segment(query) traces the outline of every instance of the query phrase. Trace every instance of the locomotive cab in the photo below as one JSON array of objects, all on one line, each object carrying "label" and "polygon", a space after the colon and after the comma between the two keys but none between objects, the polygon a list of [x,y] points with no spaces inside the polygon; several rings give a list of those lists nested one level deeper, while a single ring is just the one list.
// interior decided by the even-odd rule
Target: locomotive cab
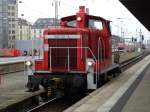
[{"label": "locomotive cab", "polygon": [[[32,76],[30,73],[28,83],[28,87],[33,91],[37,89],[39,85],[42,85],[48,92],[48,88],[54,87],[52,82],[57,83],[62,83],[61,88],[64,91],[69,91],[74,92],[76,91],[81,92],[88,89],[96,89],[99,85],[101,73],[106,69],[112,65],[111,55],[111,41],[110,34],[109,21],[106,20],[100,17],[89,15],[86,13],[84,7],[80,5],[79,11],[76,15],[65,17],[61,19],[60,26],[55,28],[45,29],[43,38],[44,42],[44,47],[43,58],[42,60],[38,60],[34,62],[32,70],[34,70]],[[56,85],[58,84],[53,84]]]}]

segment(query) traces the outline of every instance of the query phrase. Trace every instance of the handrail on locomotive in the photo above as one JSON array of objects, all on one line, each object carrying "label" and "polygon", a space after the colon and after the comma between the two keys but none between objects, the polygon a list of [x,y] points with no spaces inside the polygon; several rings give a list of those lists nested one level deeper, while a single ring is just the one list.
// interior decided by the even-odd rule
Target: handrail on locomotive
[{"label": "handrail on locomotive", "polygon": [[[101,83],[105,81],[107,76],[108,71],[110,76],[110,74],[115,74],[112,72],[117,72],[118,66],[113,66],[112,59],[111,35],[109,24],[111,22],[103,18],[97,16],[89,15],[85,12],[85,6],[79,6],[79,12],[76,13],[76,15],[69,16],[62,18],[60,23],[60,27],[55,28],[45,29],[44,34],[44,44],[43,59],[35,62],[35,70],[33,74],[29,76],[29,82],[32,86],[28,89],[37,88],[41,84],[46,90],[50,87],[54,87],[51,82],[57,82],[56,79],[60,79],[64,86],[66,88],[62,90],[67,92],[73,88],[79,92],[81,90],[91,89],[95,89],[99,87]],[[98,22],[100,26],[96,26]]]},{"label": "handrail on locomotive", "polygon": [[[96,57],[93,52],[89,47],[49,47],[50,51],[49,49],[50,53],[50,72],[52,69],[52,64],[51,66],[52,60],[51,59],[52,55],[51,57],[52,53],[52,51],[51,53],[52,49],[67,49],[67,61],[68,69],[67,67],[69,73],[70,72],[76,72],[78,71],[74,71],[70,70],[70,59],[69,57],[70,53],[69,55],[70,49],[82,49],[80,50],[86,49],[84,50],[85,52],[85,58],[86,56],[85,61],[86,61],[87,57],[87,52],[88,54],[87,49],[91,54],[95,63],[96,75],[98,71],[98,66],[96,62],[97,58],[96,60]],[[83,53],[81,53],[81,57],[77,57],[80,58],[82,59]],[[83,71],[84,72],[87,70]],[[86,62],[85,62],[85,63],[86,63]]]}]

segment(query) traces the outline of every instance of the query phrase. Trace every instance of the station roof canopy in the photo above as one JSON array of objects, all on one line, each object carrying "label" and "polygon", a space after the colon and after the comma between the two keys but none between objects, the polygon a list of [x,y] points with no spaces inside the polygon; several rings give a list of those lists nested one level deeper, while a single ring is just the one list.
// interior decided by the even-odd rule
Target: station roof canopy
[{"label": "station roof canopy", "polygon": [[139,20],[150,32],[150,7],[149,0],[120,0],[120,1],[124,6],[125,4],[125,7]]}]

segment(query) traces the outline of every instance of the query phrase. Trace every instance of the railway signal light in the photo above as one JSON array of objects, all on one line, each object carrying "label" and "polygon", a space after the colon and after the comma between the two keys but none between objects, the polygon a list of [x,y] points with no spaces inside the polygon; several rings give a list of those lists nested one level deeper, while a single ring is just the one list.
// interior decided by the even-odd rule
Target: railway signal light
[{"label": "railway signal light", "polygon": [[132,37],[132,42],[136,42],[137,40],[137,39]]},{"label": "railway signal light", "polygon": [[144,36],[142,34],[142,42],[144,40]]},{"label": "railway signal light", "polygon": [[132,42],[134,42],[134,38],[132,36]]},{"label": "railway signal light", "polygon": [[137,40],[138,39],[134,39],[135,43]]}]

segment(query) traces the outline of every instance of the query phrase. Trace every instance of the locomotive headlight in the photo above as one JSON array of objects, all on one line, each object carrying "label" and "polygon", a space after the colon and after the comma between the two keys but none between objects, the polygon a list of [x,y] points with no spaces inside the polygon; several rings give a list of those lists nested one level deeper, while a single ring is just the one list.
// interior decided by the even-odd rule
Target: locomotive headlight
[{"label": "locomotive headlight", "polygon": [[87,62],[88,66],[92,66],[93,64],[93,62],[89,61]]},{"label": "locomotive headlight", "polygon": [[26,70],[25,69],[25,74],[29,75],[33,75],[34,73],[34,65],[33,67],[34,63],[33,60],[29,60],[25,62]]},{"label": "locomotive headlight", "polygon": [[83,19],[81,17],[77,17],[77,21],[81,22],[80,21]]},{"label": "locomotive headlight", "polygon": [[32,66],[32,61],[27,61],[26,64],[26,66],[30,66],[28,67]]}]

